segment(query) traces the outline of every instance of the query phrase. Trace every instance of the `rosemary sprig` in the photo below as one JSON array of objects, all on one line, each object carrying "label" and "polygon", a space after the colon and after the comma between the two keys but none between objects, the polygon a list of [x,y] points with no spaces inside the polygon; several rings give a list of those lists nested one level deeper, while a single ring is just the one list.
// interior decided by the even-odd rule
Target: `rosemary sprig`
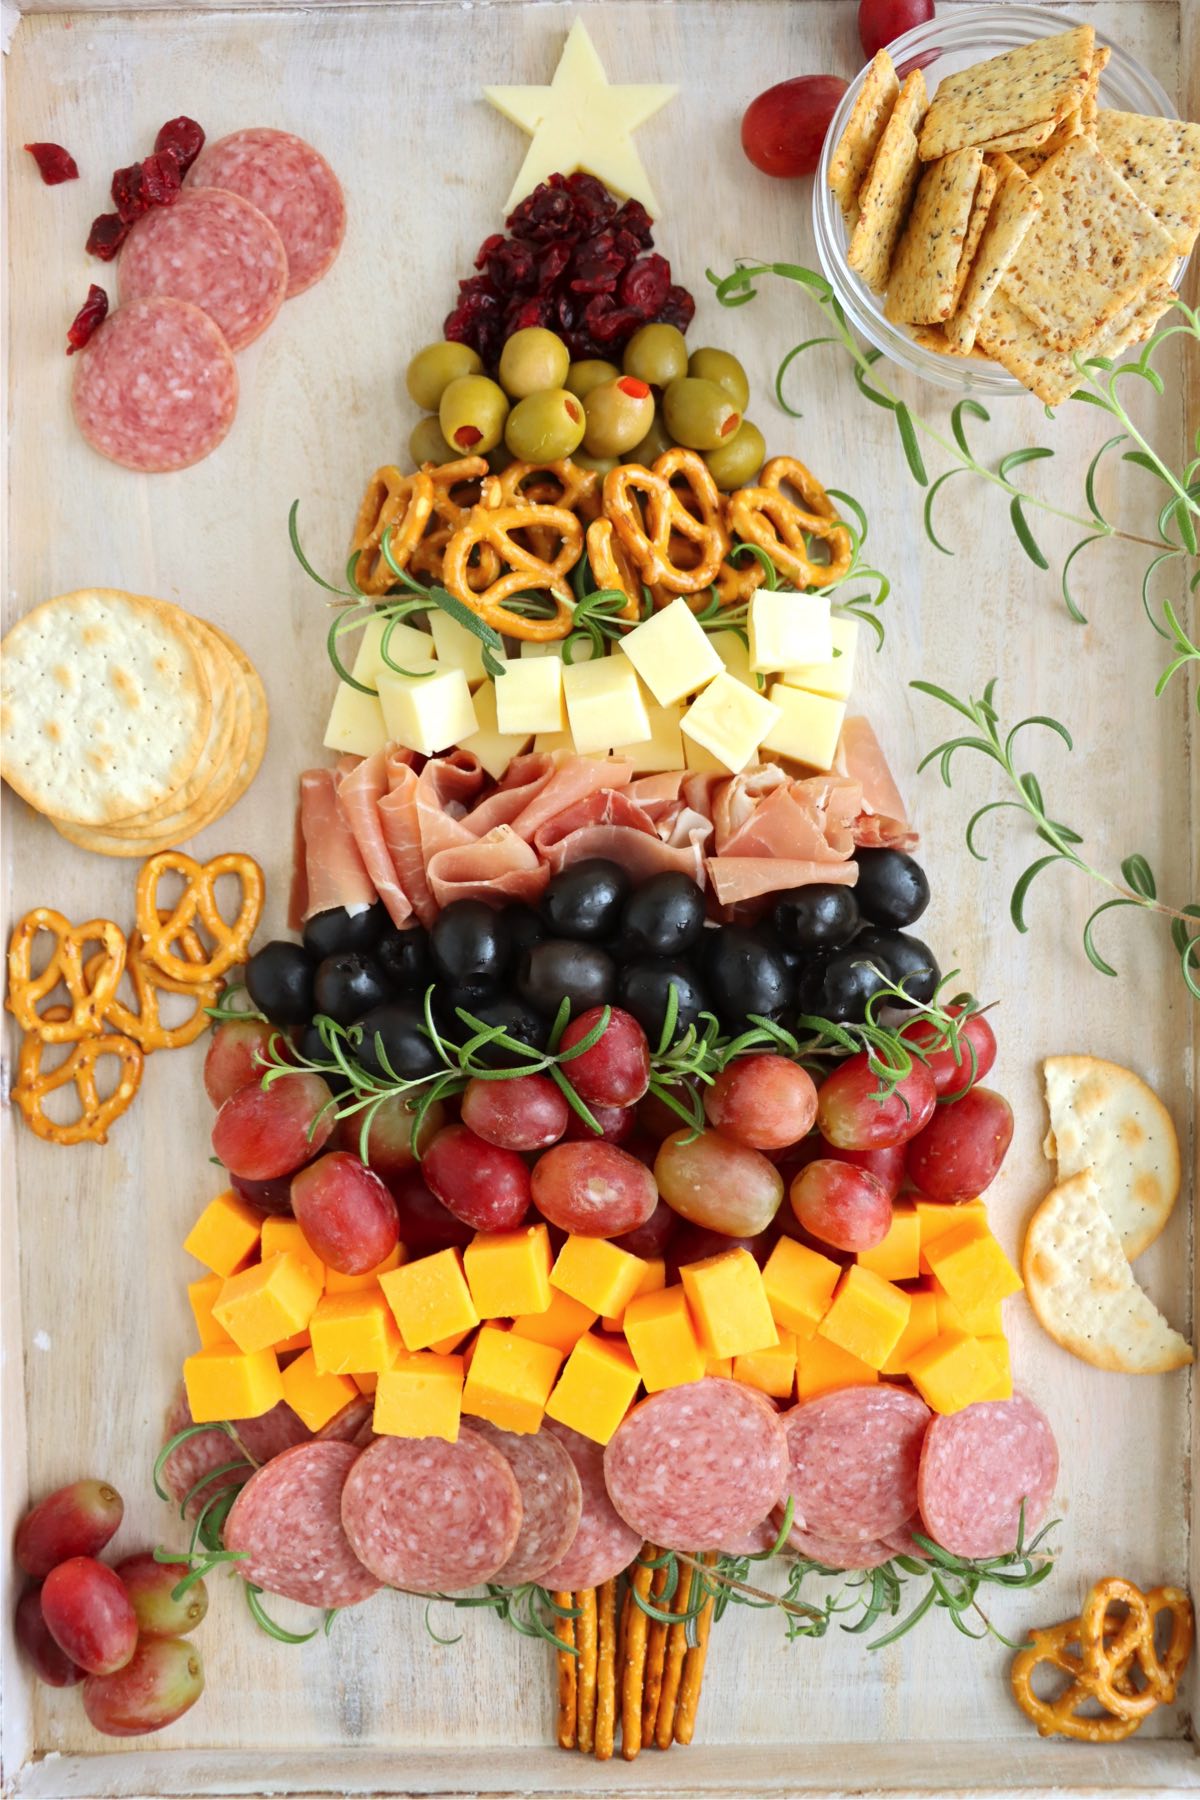
[{"label": "rosemary sprig", "polygon": [[430,1621],[430,1612],[433,1604],[446,1604],[461,1610],[490,1610],[499,1619],[523,1636],[544,1641],[556,1650],[576,1656],[579,1652],[556,1636],[554,1620],[579,1617],[579,1609],[561,1606],[547,1589],[533,1582],[509,1588],[490,1581],[482,1594],[453,1595],[440,1592],[426,1595],[425,1627],[431,1637],[442,1646],[461,1642],[461,1633],[451,1637],[444,1637],[435,1632]]}]

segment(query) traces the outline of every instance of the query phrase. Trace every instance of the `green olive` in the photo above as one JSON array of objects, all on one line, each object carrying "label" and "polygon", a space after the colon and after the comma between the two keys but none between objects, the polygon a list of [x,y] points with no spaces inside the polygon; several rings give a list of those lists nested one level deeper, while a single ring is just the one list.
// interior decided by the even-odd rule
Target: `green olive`
[{"label": "green olive", "polygon": [[582,450],[578,450],[573,453],[572,460],[576,466],[586,470],[592,471],[603,477],[612,469],[618,466],[619,459],[614,456],[593,456]]},{"label": "green olive", "polygon": [[676,443],[701,451],[716,449],[737,431],[742,419],[725,389],[708,380],[686,376],[671,382],[663,394],[663,414],[667,429]]},{"label": "green olive", "polygon": [[554,462],[571,456],[583,439],[585,424],[583,403],[562,388],[554,388],[527,396],[516,404],[509,415],[505,429],[505,444],[515,458],[530,463]]},{"label": "green olive", "polygon": [[618,378],[622,371],[617,365],[602,359],[584,359],[570,364],[565,384],[567,390],[582,400],[598,385]]},{"label": "green olive", "polygon": [[437,415],[430,415],[421,419],[413,429],[409,441],[409,452],[414,468],[428,462],[440,465],[456,460],[458,453],[446,442]]},{"label": "green olive", "polygon": [[458,378],[482,373],[483,363],[478,354],[468,345],[447,341],[426,346],[411,359],[406,374],[406,386],[411,399],[424,410],[434,412],[438,411],[443,393],[450,382]]},{"label": "green olive", "polygon": [[481,375],[472,374],[452,380],[443,393],[439,408],[439,420],[443,434],[457,455],[486,454],[501,441],[509,409],[509,402],[498,384]]},{"label": "green olive", "polygon": [[752,482],[762,467],[766,454],[765,440],[759,428],[748,420],[744,420],[738,430],[717,449],[704,453],[704,460],[719,490],[728,492]]},{"label": "green olive", "polygon": [[750,390],[748,378],[740,361],[730,353],[714,347],[703,347],[693,352],[688,360],[687,375],[714,382],[725,390],[732,399],[736,408],[743,413],[749,402]]},{"label": "green olive", "polygon": [[649,468],[660,456],[673,447],[673,441],[666,429],[660,409],[656,409],[654,417],[643,439],[622,457],[622,461]]},{"label": "green olive", "polygon": [[547,390],[558,390],[564,385],[570,362],[569,353],[562,339],[546,328],[532,327],[519,330],[508,338],[501,353],[498,371],[500,384],[512,400],[519,400]]},{"label": "green olive", "polygon": [[607,457],[632,449],[646,434],[654,417],[654,398],[647,383],[635,377],[624,375],[593,388],[584,403],[587,419],[584,447],[591,455]]},{"label": "green olive", "polygon": [[628,342],[623,359],[623,371],[661,389],[687,372],[687,348],[683,335],[676,327],[666,324],[650,324],[639,329]]}]

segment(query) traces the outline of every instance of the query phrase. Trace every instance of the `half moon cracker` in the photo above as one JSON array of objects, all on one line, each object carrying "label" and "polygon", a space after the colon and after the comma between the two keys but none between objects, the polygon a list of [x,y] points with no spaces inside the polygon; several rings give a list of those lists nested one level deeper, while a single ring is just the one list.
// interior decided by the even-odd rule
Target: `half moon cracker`
[{"label": "half moon cracker", "polygon": [[1042,1066],[1051,1125],[1043,1146],[1046,1157],[1056,1161],[1059,1182],[1090,1169],[1096,1181],[1101,1205],[1111,1221],[1126,1256],[1134,1259],[1161,1233],[1177,1200],[1180,1184],[1180,1160],[1177,1136],[1170,1114],[1151,1088],[1135,1073],[1119,1065],[1090,1056],[1073,1055],[1047,1058]]},{"label": "half moon cracker", "polygon": [[827,183],[836,195],[848,224],[857,215],[859,192],[873,161],[886,125],[901,91],[894,67],[886,49],[880,49],[872,61],[842,135],[831,157]]}]

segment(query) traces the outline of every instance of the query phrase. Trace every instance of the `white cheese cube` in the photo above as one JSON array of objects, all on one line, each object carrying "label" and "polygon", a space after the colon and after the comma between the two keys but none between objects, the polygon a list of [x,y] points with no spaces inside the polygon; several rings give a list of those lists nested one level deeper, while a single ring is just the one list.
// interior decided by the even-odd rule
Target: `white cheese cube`
[{"label": "white cheese cube", "polygon": [[339,753],[351,753],[366,757],[373,754],[388,742],[388,732],[380,701],[375,695],[365,694],[345,682],[339,682],[323,741],[324,746]]},{"label": "white cheese cube", "polygon": [[[403,668],[426,666],[435,656],[435,644],[430,635],[398,620],[393,626],[387,642],[387,652],[392,662]],[[383,658],[383,640],[387,621],[379,614],[368,620],[351,669],[355,678],[370,686],[376,686],[379,673],[388,667]]]},{"label": "white cheese cube", "polygon": [[643,742],[625,746],[614,746],[613,755],[626,757],[633,763],[633,776],[676,770],[683,766],[684,750],[680,727],[683,711],[682,705],[664,707],[651,702],[646,708],[651,730],[650,737]]},{"label": "white cheese cube", "polygon": [[615,655],[583,664],[563,665],[563,686],[570,730],[576,749],[582,754],[606,750],[615,743],[628,744],[643,742],[651,736],[650,723],[636,670],[626,658]]},{"label": "white cheese cube", "polygon": [[761,587],[752,594],[748,609],[750,667],[758,672],[774,672],[806,664],[828,662],[834,656],[829,596],[793,591],[774,591]]},{"label": "white cheese cube", "polygon": [[[562,640],[533,641],[523,640],[520,646],[520,657],[535,659],[551,656],[562,658]],[[571,646],[571,664],[591,661],[595,653],[593,641],[581,634]]]},{"label": "white cheese cube", "polygon": [[728,771],[736,773],[752,761],[759,745],[782,716],[780,708],[754,692],[723,670],[713,680],[685,712],[681,724],[683,734],[712,753]]},{"label": "white cheese cube", "polygon": [[558,656],[532,659],[500,659],[504,673],[496,678],[494,685],[496,714],[499,728],[503,733],[532,735],[538,732],[556,732],[562,730],[566,723],[563,695],[563,663]]},{"label": "white cheese cube", "polygon": [[491,681],[486,681],[473,695],[473,704],[479,727],[477,731],[460,740],[460,748],[475,755],[486,772],[496,780],[500,780],[513,758],[529,748],[529,734],[504,734],[497,727],[496,688]]},{"label": "white cheese cube", "polygon": [[427,676],[400,676],[384,670],[378,678],[379,694],[388,735],[391,740],[425,755],[435,755],[474,734],[479,726],[465,674],[460,668],[441,670],[434,665],[435,672]]},{"label": "white cheese cube", "polygon": [[730,772],[725,763],[700,744],[683,733],[682,738],[685,768],[690,772],[710,773],[727,776]]},{"label": "white cheese cube", "polygon": [[765,684],[751,668],[749,647],[743,636],[735,630],[729,629],[709,634],[709,640],[728,673],[758,693],[765,693]]},{"label": "white cheese cube", "polygon": [[539,733],[534,740],[533,748],[536,752],[555,753],[560,752],[575,753],[574,741],[569,730],[559,732]]},{"label": "white cheese cube", "polygon": [[853,681],[859,626],[855,618],[834,616],[831,621],[834,655],[830,661],[805,664],[782,671],[781,680],[790,687],[800,688],[836,699],[845,700],[850,696]]},{"label": "white cheese cube", "polygon": [[448,666],[462,669],[470,688],[474,689],[488,677],[483,662],[483,645],[479,638],[440,607],[431,606],[427,616],[438,661]]},{"label": "white cheese cube", "polygon": [[770,688],[768,696],[780,715],[763,740],[763,747],[821,771],[831,770],[846,710],[844,702],[795,688],[777,681]]},{"label": "white cheese cube", "polygon": [[682,597],[678,597],[621,639],[620,647],[660,706],[670,706],[705,687],[722,668],[721,659]]}]

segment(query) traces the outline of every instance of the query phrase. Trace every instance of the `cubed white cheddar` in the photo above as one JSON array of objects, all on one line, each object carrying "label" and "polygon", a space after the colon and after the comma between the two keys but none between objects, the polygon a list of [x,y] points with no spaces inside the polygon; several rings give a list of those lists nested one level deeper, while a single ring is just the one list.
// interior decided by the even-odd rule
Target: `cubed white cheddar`
[{"label": "cubed white cheddar", "polygon": [[765,685],[751,668],[749,646],[741,633],[730,628],[709,634],[709,640],[728,673],[758,693],[765,693]]},{"label": "cubed white cheddar", "polygon": [[752,594],[748,609],[749,654],[751,669],[761,672],[775,672],[811,663],[823,663],[832,660],[833,650],[830,601],[828,596],[794,591],[775,591],[761,587]]},{"label": "cubed white cheddar", "polygon": [[530,738],[529,733],[505,734],[498,729],[495,685],[489,680],[476,690],[472,698],[479,729],[460,741],[459,747],[476,756],[486,773],[497,780],[503,775],[512,759],[529,748]]},{"label": "cubed white cheddar", "polygon": [[606,750],[616,743],[627,744],[641,743],[651,737],[651,727],[636,670],[625,657],[614,655],[583,664],[563,665],[563,683],[569,726],[576,750],[582,754]]},{"label": "cubed white cheddar", "polygon": [[488,677],[483,662],[483,646],[479,637],[461,624],[442,608],[434,606],[430,608],[427,616],[438,661],[445,665],[462,669],[470,688],[474,689]]},{"label": "cubed white cheddar", "polygon": [[712,681],[685,712],[681,724],[683,734],[712,753],[726,770],[736,773],[752,761],[759,746],[782,716],[778,706],[750,689],[723,670]]},{"label": "cubed white cheddar", "polygon": [[560,657],[498,659],[504,672],[496,677],[494,687],[498,727],[504,733],[533,735],[538,732],[554,732],[564,729],[566,722],[563,694],[563,664]]},{"label": "cubed white cheddar", "polygon": [[780,716],[763,740],[763,747],[819,770],[829,770],[832,766],[846,710],[844,702],[776,682],[770,687],[769,696]]},{"label": "cubed white cheddar", "polygon": [[575,753],[574,741],[569,730],[555,732],[540,733],[534,738],[533,751],[553,754],[558,752]]},{"label": "cubed white cheddar", "polygon": [[479,727],[466,677],[461,669],[441,669],[434,665],[435,672],[427,676],[400,676],[384,670],[378,678],[379,697],[389,740],[425,755],[434,755],[472,736]]},{"label": "cubed white cheddar", "polygon": [[388,732],[380,700],[374,695],[361,692],[346,682],[339,682],[323,741],[324,746],[339,753],[350,753],[366,757],[383,748],[388,741]]},{"label": "cubed white cheddar", "polygon": [[633,664],[639,676],[660,706],[670,706],[703,689],[722,669],[721,659],[681,595],[621,638],[620,649]]},{"label": "cubed white cheddar", "polygon": [[651,730],[649,739],[627,746],[613,746],[613,755],[628,758],[632,763],[634,776],[676,770],[683,766],[684,750],[680,727],[684,709],[682,705],[664,707],[650,701],[646,708]]},{"label": "cubed white cheddar", "polygon": [[834,655],[830,661],[810,663],[783,670],[781,679],[786,685],[844,701],[849,698],[853,681],[859,626],[856,619],[834,615],[831,621]]},{"label": "cubed white cheddar", "polygon": [[730,772],[725,763],[715,756],[705,747],[681,732],[685,770],[694,773],[703,773],[727,776]]},{"label": "cubed white cheddar", "polygon": [[[534,659],[552,656],[562,659],[562,640],[547,640],[543,641],[523,640],[520,646],[520,657]],[[595,652],[595,647],[591,639],[580,634],[570,646],[570,660],[572,664],[591,661]]]},{"label": "cubed white cheddar", "polygon": [[[400,620],[393,623],[387,642],[387,653],[392,663],[404,668],[427,666],[436,655],[434,639],[428,634]],[[370,686],[376,686],[378,675],[389,667],[383,658],[383,640],[388,621],[378,614],[368,621],[350,670],[356,679]]]}]

